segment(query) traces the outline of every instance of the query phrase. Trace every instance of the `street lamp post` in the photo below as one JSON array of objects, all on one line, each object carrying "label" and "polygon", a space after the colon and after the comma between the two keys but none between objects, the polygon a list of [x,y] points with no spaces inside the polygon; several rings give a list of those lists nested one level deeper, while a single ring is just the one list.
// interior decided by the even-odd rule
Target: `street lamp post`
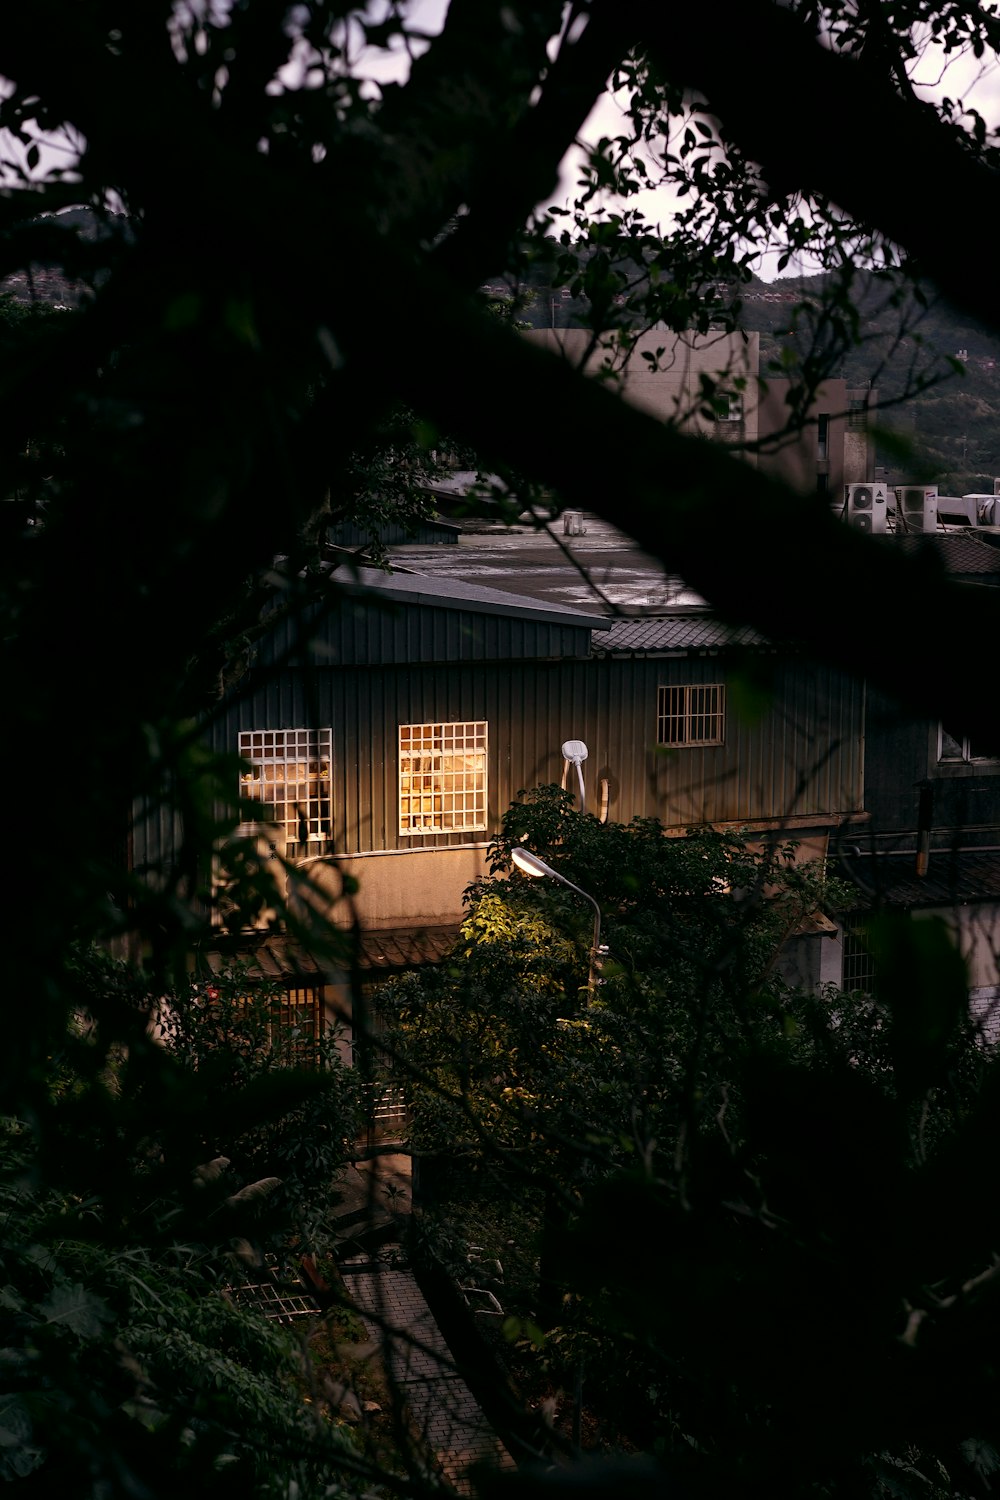
[{"label": "street lamp post", "polygon": [[519,847],[511,850],[511,858],[516,867],[526,874],[535,878],[548,877],[562,884],[584,898],[592,906],[594,913],[593,939],[589,957],[588,992],[588,1006],[595,999],[599,982],[598,973],[600,961],[607,950],[601,944],[601,913],[597,900],[550,866],[537,855],[525,848]]}]

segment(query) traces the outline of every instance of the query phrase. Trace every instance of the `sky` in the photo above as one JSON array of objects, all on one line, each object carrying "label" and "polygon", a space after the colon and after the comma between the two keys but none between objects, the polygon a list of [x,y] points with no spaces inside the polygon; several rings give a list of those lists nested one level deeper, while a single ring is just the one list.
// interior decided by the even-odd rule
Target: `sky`
[{"label": "sky", "polygon": [[[924,54],[910,76],[917,93],[929,100],[962,99],[979,110],[989,127],[1000,125],[1000,62],[994,55],[978,61],[970,55],[947,57],[926,30]],[[623,121],[624,97],[606,92],[596,103],[581,132],[580,142],[593,144],[603,136],[614,137],[628,127]],[[379,81],[398,81],[407,75],[409,64],[401,45],[391,55],[371,49],[358,55],[356,72]],[[660,225],[666,232],[681,200],[665,186],[631,196],[628,205],[638,208],[653,225]],[[573,198],[585,157],[582,144],[568,151],[561,164],[558,186],[550,201],[563,207]],[[413,0],[408,13],[413,26],[433,37],[443,28],[449,0]],[[764,256],[755,269],[767,281],[778,275],[779,248]],[[807,261],[791,262],[783,274],[806,274],[820,267]],[[607,200],[609,210],[622,206]],[[656,175],[655,163],[650,160],[651,175]],[[385,10],[380,0],[374,0],[374,4]],[[554,39],[550,55],[556,50]]]},{"label": "sky", "polygon": [[[928,37],[928,47],[912,78],[919,92],[932,99],[961,98],[978,108],[990,128],[1000,121],[1000,64],[994,55],[981,62],[969,56],[946,57]],[[409,70],[409,60],[398,42],[391,51],[357,48],[353,72],[377,82],[401,81]],[[41,177],[53,169],[71,170],[79,144],[70,132],[46,135],[36,132],[40,160],[31,175]],[[581,142],[596,142],[602,135],[613,136],[623,132],[623,99],[606,92],[596,104],[581,133]],[[657,187],[631,197],[628,204],[641,210],[650,223],[667,230],[680,201],[665,187]],[[413,0],[408,11],[411,25],[433,37],[441,30],[447,13],[448,0]],[[562,207],[572,199],[585,155],[581,145],[570,150],[561,164],[559,183],[550,201]],[[26,171],[25,148],[0,131],[0,183],[11,178],[10,168],[4,169],[4,157]],[[307,70],[298,59],[278,75],[285,87],[300,87]],[[229,0],[176,0],[176,4],[224,15]],[[777,275],[778,250],[764,257],[756,270],[767,280]],[[817,269],[807,263],[792,264],[785,274]],[[386,12],[386,0],[371,0],[369,12]],[[0,97],[10,87],[0,78]],[[608,211],[621,206],[608,199]],[[655,174],[655,163],[650,159],[651,172]]]}]

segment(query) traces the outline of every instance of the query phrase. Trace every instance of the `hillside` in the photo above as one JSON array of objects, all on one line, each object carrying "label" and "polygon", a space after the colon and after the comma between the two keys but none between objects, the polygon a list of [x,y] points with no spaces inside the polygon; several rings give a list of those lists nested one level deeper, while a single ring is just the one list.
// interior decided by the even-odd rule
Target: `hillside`
[{"label": "hillside", "polygon": [[[892,482],[908,479],[937,484],[943,494],[992,490],[993,475],[1000,475],[1000,337],[930,295],[912,296],[899,304],[882,283],[868,283],[853,302],[858,342],[844,346],[824,323],[821,311],[825,277],[783,278],[769,284],[754,280],[746,290],[741,325],[761,334],[761,372],[782,368],[782,350],[790,344],[802,359],[811,343],[826,344],[829,373],[857,386],[876,385],[879,397],[878,460]],[[805,301],[807,311],[794,312]]]},{"label": "hillside", "polygon": [[[829,301],[829,277],[785,277],[769,283],[753,277],[743,289],[739,326],[761,334],[761,375],[786,374],[810,360],[827,377],[844,378],[853,386],[873,385],[878,391],[877,463],[886,469],[889,480],[937,483],[943,494],[993,489],[993,475],[1000,475],[1000,338],[934,297],[928,288],[902,298],[884,281],[855,279],[848,315],[839,317]],[[517,315],[535,327],[579,327],[587,318],[586,273],[575,286],[546,283],[550,266],[528,268]],[[639,273],[635,262],[624,255],[615,260],[612,274],[621,277],[622,288]],[[731,288],[709,286],[701,290],[730,301]],[[487,289],[495,294],[506,290],[498,286]],[[691,296],[692,307],[704,306]]]}]

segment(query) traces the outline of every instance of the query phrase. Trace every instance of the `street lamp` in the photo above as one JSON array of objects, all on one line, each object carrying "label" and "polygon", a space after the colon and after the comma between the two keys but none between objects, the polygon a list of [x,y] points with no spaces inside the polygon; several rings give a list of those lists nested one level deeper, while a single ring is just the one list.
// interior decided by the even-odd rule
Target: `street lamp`
[{"label": "street lamp", "polygon": [[598,983],[598,968],[601,959],[608,950],[600,944],[601,924],[601,911],[595,899],[545,862],[537,855],[526,848],[518,847],[511,850],[512,861],[522,872],[533,877],[549,877],[569,888],[590,903],[594,911],[593,940],[589,958],[588,991],[588,1005],[592,1003],[596,995]]}]

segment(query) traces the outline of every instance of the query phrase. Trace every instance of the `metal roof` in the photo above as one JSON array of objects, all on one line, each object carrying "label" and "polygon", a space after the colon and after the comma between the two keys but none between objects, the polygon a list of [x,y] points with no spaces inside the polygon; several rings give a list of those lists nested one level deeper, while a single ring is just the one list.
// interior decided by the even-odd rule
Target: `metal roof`
[{"label": "metal roof", "polygon": [[918,907],[947,907],[1000,898],[1000,852],[974,850],[961,852],[948,850],[930,853],[927,876],[918,876],[915,867],[916,853],[866,856],[851,861],[851,872],[864,895],[865,906]]},{"label": "metal roof", "polygon": [[362,567],[349,572],[337,570],[332,576],[338,588],[347,594],[363,598],[373,596],[430,607],[463,609],[471,612],[511,616],[564,625],[606,630],[610,623],[597,614],[570,609],[564,606],[441,576],[393,571],[389,573]]}]

